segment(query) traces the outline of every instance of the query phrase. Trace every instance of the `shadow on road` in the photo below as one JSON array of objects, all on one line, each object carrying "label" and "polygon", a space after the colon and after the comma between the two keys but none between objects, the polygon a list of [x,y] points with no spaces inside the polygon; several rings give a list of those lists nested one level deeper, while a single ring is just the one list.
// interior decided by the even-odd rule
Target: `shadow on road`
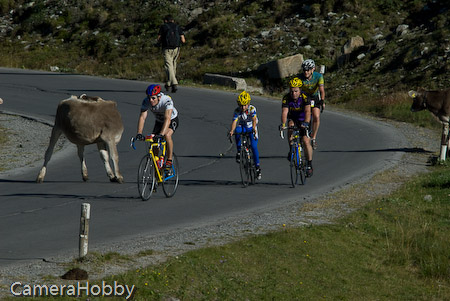
[{"label": "shadow on road", "polygon": [[362,150],[329,150],[319,151],[317,152],[326,153],[362,153],[381,152],[397,152],[414,153],[431,154],[434,152],[426,150],[422,148],[389,148],[387,149],[382,149]]}]

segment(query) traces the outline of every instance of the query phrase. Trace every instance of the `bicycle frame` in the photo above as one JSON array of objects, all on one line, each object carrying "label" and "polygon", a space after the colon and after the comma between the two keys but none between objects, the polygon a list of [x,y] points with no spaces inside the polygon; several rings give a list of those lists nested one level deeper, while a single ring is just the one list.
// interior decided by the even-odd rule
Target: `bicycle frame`
[{"label": "bicycle frame", "polygon": [[[254,155],[252,151],[251,146],[249,135],[254,134],[250,132],[246,132],[244,133],[240,133],[241,139],[241,144],[240,157],[239,168],[240,170],[242,183],[245,188],[250,184],[255,184],[256,180],[256,168],[253,156]],[[230,142],[232,143],[231,137],[229,135]]]},{"label": "bicycle frame", "polygon": [[[170,175],[164,178],[163,177],[163,173],[160,171],[163,169],[158,167],[157,161],[160,156],[166,157],[166,148],[167,144],[165,140],[157,142],[154,142],[153,139],[149,138],[146,137],[145,142],[149,143],[148,147],[150,156],[151,156],[156,174],[158,183],[160,183],[176,176],[175,172],[174,172]],[[155,154],[154,149],[162,150],[162,154]]]},{"label": "bicycle frame", "polygon": [[[159,155],[165,157],[166,153],[166,142],[165,140],[153,141],[153,138],[149,136],[146,136],[144,141],[147,143],[148,151],[149,154],[152,159],[153,164],[154,168],[157,178],[157,182],[160,183],[171,178],[175,176],[175,173],[165,178],[163,178],[163,174],[158,166],[157,161],[159,159]],[[162,154],[155,155],[154,149],[162,150]],[[132,138],[132,142],[131,145],[135,150],[134,141]]]},{"label": "bicycle frame", "polygon": [[291,180],[292,187],[294,187],[298,184],[298,180],[300,178],[301,184],[305,184],[306,178],[306,168],[305,161],[306,163],[302,140],[301,142],[300,128],[294,126],[286,128],[280,128],[280,135],[283,140],[284,138],[284,130],[292,130],[289,136],[290,142],[292,142],[290,152],[290,158],[288,158],[290,162]]},{"label": "bicycle frame", "polygon": [[302,154],[303,150],[302,143],[300,140],[299,130],[295,130],[293,133],[292,137],[293,141],[293,145],[292,146],[294,150],[295,148],[295,153],[297,161],[299,164],[300,165],[304,164],[303,160],[302,159]]}]

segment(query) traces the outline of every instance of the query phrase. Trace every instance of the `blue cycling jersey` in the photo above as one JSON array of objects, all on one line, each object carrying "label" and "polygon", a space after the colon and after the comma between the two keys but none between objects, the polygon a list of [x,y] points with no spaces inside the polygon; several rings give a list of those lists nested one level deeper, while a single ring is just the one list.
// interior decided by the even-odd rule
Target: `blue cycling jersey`
[{"label": "blue cycling jersey", "polygon": [[324,79],[322,74],[314,71],[310,80],[306,79],[305,75],[300,73],[299,77],[302,81],[303,82],[303,86],[301,88],[302,92],[309,96],[314,96],[319,95],[319,87],[324,85]]}]

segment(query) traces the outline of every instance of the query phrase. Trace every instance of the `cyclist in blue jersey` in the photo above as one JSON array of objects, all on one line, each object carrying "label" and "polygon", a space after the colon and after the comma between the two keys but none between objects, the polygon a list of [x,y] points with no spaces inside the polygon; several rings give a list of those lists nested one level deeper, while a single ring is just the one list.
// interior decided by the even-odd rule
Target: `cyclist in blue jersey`
[{"label": "cyclist in blue jersey", "polygon": [[312,125],[311,142],[314,150],[317,146],[316,138],[320,124],[320,114],[324,107],[325,109],[325,96],[324,81],[323,76],[320,72],[315,72],[315,62],[311,59],[306,59],[302,64],[303,73],[299,77],[303,83],[302,91],[310,98],[313,118],[312,119]]},{"label": "cyclist in blue jersey", "polygon": [[164,136],[167,143],[167,160],[165,164],[166,168],[170,168],[172,165],[173,149],[173,141],[172,136],[179,124],[178,112],[175,107],[171,97],[161,92],[161,85],[153,84],[147,87],[146,91],[147,97],[143,99],[140,111],[138,122],[136,140],[144,140],[143,132],[146,118],[149,110],[152,112],[155,118],[155,124],[152,133]]},{"label": "cyclist in blue jersey", "polygon": [[[282,102],[281,124],[280,129],[286,129],[286,127],[290,127],[297,126],[300,130],[301,139],[304,146],[307,160],[307,167],[306,165],[307,176],[310,177],[313,175],[313,171],[312,162],[313,152],[309,135],[309,125],[311,118],[311,106],[309,98],[302,92],[302,81],[296,77],[289,81],[290,92],[283,97]],[[290,161],[292,140],[292,130],[289,130],[288,134],[289,150],[288,159]]]},{"label": "cyclist in blue jersey", "polygon": [[245,133],[251,132],[253,135],[249,135],[253,154],[256,167],[256,175],[257,179],[261,179],[261,172],[259,156],[259,152],[257,147],[258,139],[258,135],[257,126],[258,120],[256,112],[256,108],[252,105],[250,103],[251,98],[249,92],[243,91],[237,98],[238,107],[234,111],[233,115],[233,119],[230,130],[229,134],[231,137],[234,133],[237,147],[236,162],[240,162],[241,139],[240,134]]}]

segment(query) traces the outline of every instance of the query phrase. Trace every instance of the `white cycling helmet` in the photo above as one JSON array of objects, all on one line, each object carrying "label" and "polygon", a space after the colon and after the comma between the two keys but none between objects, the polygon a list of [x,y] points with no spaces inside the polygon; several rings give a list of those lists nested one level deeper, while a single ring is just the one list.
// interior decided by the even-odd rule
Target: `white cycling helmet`
[{"label": "white cycling helmet", "polygon": [[315,64],[314,60],[311,59],[307,59],[302,62],[302,67],[303,71],[307,71],[312,69],[315,68]]}]

